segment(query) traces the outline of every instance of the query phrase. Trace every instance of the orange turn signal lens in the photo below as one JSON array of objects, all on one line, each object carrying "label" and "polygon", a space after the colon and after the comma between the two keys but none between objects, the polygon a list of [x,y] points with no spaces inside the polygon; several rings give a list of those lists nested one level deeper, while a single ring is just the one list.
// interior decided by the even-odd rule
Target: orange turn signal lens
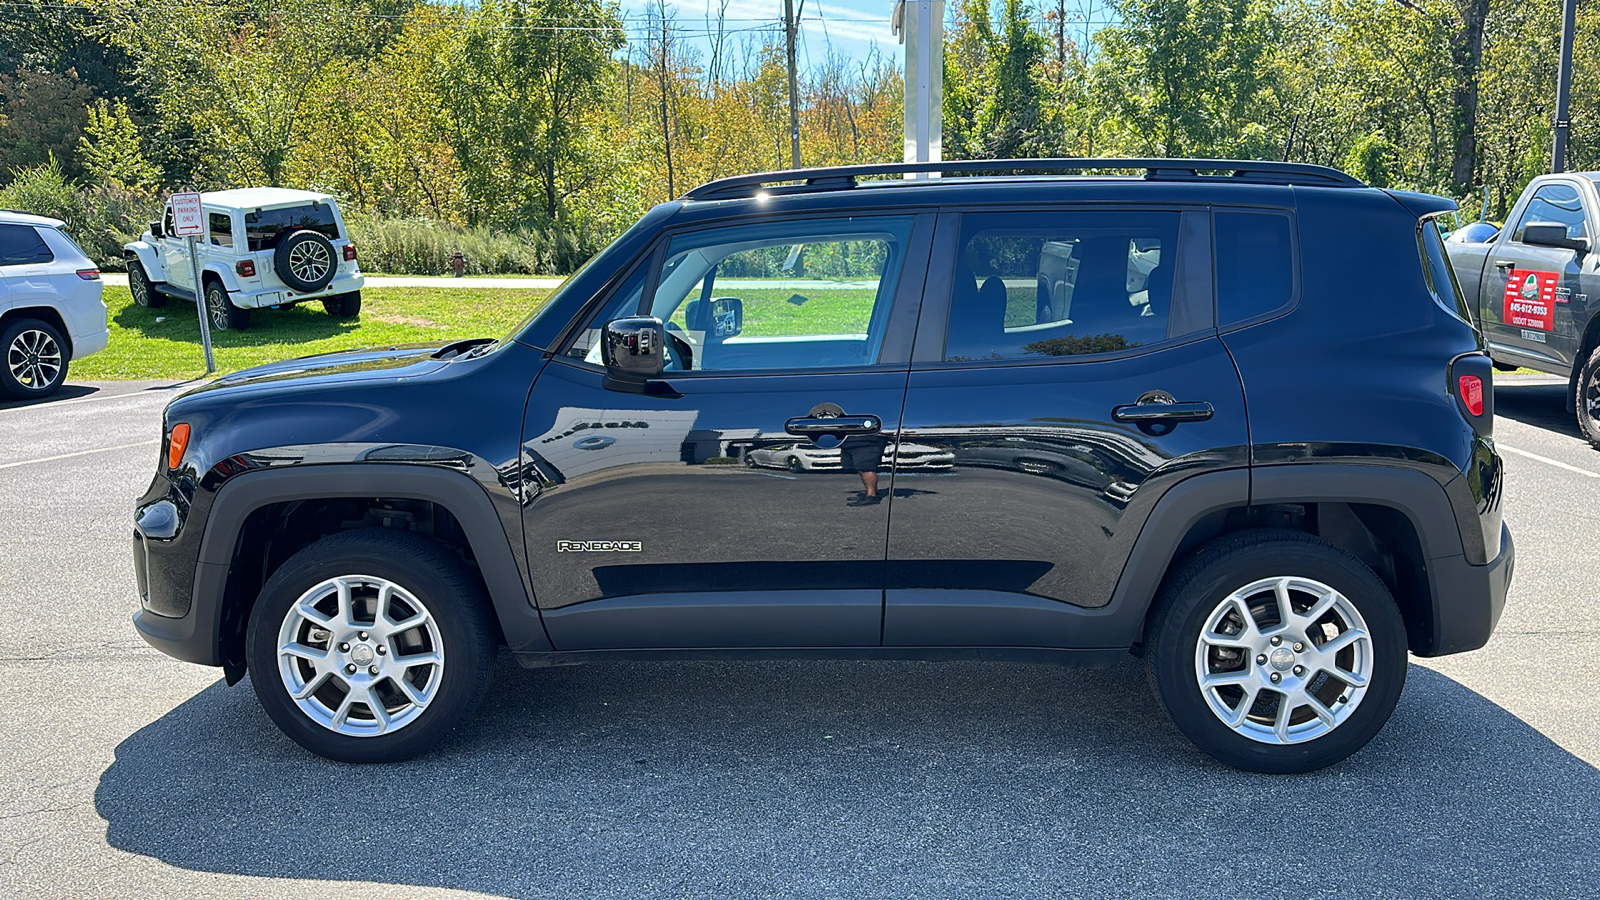
[{"label": "orange turn signal lens", "polygon": [[190,425],[186,423],[179,423],[173,427],[168,442],[167,462],[170,469],[176,469],[182,461],[190,435]]}]

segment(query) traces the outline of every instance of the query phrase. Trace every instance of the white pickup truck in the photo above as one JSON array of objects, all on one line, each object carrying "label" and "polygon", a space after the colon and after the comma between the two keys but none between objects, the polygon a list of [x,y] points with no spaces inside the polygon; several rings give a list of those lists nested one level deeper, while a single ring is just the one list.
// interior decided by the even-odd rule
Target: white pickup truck
[{"label": "white pickup truck", "polygon": [[193,301],[203,295],[212,329],[248,328],[252,310],[288,308],[308,301],[320,301],[328,313],[337,318],[353,318],[359,314],[364,276],[360,273],[355,246],[350,241],[336,199],[326,194],[280,188],[248,188],[202,193],[202,208],[207,231],[199,240],[202,284],[197,292],[185,238],[173,236],[173,213],[169,203],[160,222],[153,222],[140,240],[125,245],[130,290],[139,306],[162,307],[170,296]]}]

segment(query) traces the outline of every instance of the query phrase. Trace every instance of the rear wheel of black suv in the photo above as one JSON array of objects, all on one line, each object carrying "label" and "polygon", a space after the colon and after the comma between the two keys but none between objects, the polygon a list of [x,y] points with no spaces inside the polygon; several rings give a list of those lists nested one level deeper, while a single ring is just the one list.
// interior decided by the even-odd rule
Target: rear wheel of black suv
[{"label": "rear wheel of black suv", "polygon": [[1335,763],[1362,748],[1386,724],[1400,697],[1408,667],[1404,624],[1388,588],[1362,561],[1315,536],[1293,531],[1261,530],[1234,534],[1215,541],[1190,558],[1163,588],[1147,631],[1148,670],[1155,690],[1177,727],[1199,747],[1223,763],[1245,770],[1272,773],[1308,772]]},{"label": "rear wheel of black suv", "polygon": [[416,534],[380,529],[364,529],[327,536],[295,554],[268,579],[252,611],[247,634],[247,662],[255,691],[268,716],[301,747],[326,758],[353,763],[402,761],[427,751],[474,710],[488,686],[495,645],[484,588],[463,563],[440,545]]}]

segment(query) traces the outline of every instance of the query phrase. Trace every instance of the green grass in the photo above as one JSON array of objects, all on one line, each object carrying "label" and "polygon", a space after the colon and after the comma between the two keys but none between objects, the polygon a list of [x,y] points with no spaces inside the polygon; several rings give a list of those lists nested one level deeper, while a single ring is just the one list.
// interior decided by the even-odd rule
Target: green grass
[{"label": "green grass", "polygon": [[[219,374],[267,363],[319,353],[372,346],[441,341],[471,337],[501,337],[543,302],[550,290],[478,289],[452,286],[437,288],[378,288],[363,291],[363,307],[358,320],[340,321],[328,316],[317,302],[287,310],[256,310],[249,330],[213,332],[213,348]],[[187,379],[205,374],[195,305],[175,299],[162,309],[138,308],[125,287],[106,286],[104,293],[110,322],[109,348],[72,364],[71,377],[76,380]]]},{"label": "green grass", "polygon": [[[821,288],[798,291],[787,289],[738,289],[729,291],[729,295],[737,296],[743,301],[744,323],[742,334],[753,337],[765,337],[867,333],[878,289],[874,288]],[[680,305],[671,319],[681,327],[685,327],[684,306]]]}]

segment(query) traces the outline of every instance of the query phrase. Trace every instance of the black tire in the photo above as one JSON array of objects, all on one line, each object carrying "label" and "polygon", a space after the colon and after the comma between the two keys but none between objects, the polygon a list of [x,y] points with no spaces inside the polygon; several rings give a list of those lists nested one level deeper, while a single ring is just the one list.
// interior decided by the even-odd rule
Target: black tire
[{"label": "black tire", "polygon": [[[489,602],[480,580],[455,556],[435,542],[417,534],[383,529],[360,529],[323,538],[293,555],[266,582],[251,613],[245,650],[253,687],[265,711],[285,734],[311,752],[330,759],[354,763],[392,762],[412,758],[432,748],[475,710],[489,685],[496,641]],[[330,580],[350,575],[387,580],[412,595],[432,620],[417,628],[435,627],[439,646],[430,648],[442,657],[441,672],[424,666],[431,696],[422,707],[410,707],[387,672],[370,678],[358,667],[345,687],[371,685],[378,700],[383,689],[399,703],[388,715],[409,717],[389,732],[366,735],[340,733],[303,710],[292,697],[278,658],[279,638],[291,611],[304,596]],[[391,664],[403,659],[403,633],[385,640],[361,630],[331,624],[323,643],[333,659],[340,680],[356,660]],[[323,703],[324,691],[341,692],[331,676],[323,688],[310,695],[310,702]],[[377,726],[369,705],[365,717],[357,718],[352,704],[350,722]],[[351,617],[357,621],[376,622],[375,610]],[[373,644],[390,648],[375,656]]]},{"label": "black tire", "polygon": [[19,319],[6,326],[0,333],[0,394],[26,400],[39,399],[55,393],[66,381],[70,360],[70,352],[66,341],[54,326],[39,319]]},{"label": "black tire", "polygon": [[168,297],[153,287],[143,266],[137,260],[131,259],[128,262],[128,278],[130,291],[136,304],[141,307],[154,309],[165,307]]},{"label": "black tire", "polygon": [[1579,429],[1584,438],[1596,449],[1600,449],[1600,347],[1596,347],[1581,367],[1576,386],[1576,415]]},{"label": "black tire", "polygon": [[216,331],[243,331],[249,327],[251,320],[251,310],[240,308],[234,305],[225,286],[219,279],[207,278],[205,282],[205,305],[211,328]]},{"label": "black tire", "polygon": [[[1147,627],[1146,658],[1151,684],[1177,727],[1200,748],[1219,761],[1239,769],[1268,773],[1304,773],[1336,763],[1365,746],[1387,722],[1399,699],[1407,673],[1406,631],[1398,609],[1385,584],[1361,560],[1315,536],[1286,530],[1257,530],[1226,536],[1201,549],[1178,569],[1162,588]],[[1264,681],[1276,673],[1285,691],[1302,685],[1312,690],[1336,723],[1327,727],[1310,704],[1290,706],[1291,727],[1313,730],[1295,743],[1266,743],[1287,693],[1276,693],[1279,682],[1263,684],[1253,703],[1240,714],[1242,731],[1225,723],[1200,687],[1199,667],[1223,661],[1235,651],[1210,649],[1200,657],[1201,630],[1231,594],[1257,582],[1286,576],[1331,586],[1353,607],[1370,638],[1363,648],[1337,652],[1335,660],[1354,659],[1364,651],[1370,671],[1365,689],[1329,676],[1316,660],[1321,646],[1338,637],[1293,624],[1283,630],[1280,644],[1263,645],[1254,660],[1244,651],[1237,673]],[[1231,711],[1237,712],[1248,696],[1242,688],[1220,687],[1213,692],[1221,703],[1225,693],[1237,692]],[[1265,643],[1278,627],[1255,621]],[[1313,593],[1289,592],[1293,606]],[[1297,635],[1315,646],[1298,653]],[[1318,621],[1341,615],[1337,606]],[[1263,614],[1276,618],[1276,601]],[[1229,627],[1226,616],[1218,621],[1218,631]],[[1232,674],[1211,667],[1212,675]]]},{"label": "black tire", "polygon": [[804,471],[803,465],[797,457],[792,456],[787,459],[786,464],[788,471],[795,473],[799,473]]},{"label": "black tire", "polygon": [[337,319],[352,319],[358,317],[361,307],[361,292],[352,292],[331,297],[322,301],[324,309],[329,315]]},{"label": "black tire", "polygon": [[274,252],[273,261],[274,272],[289,287],[301,293],[312,293],[326,288],[337,272],[339,259],[331,242],[322,233],[302,228],[283,237]]}]

